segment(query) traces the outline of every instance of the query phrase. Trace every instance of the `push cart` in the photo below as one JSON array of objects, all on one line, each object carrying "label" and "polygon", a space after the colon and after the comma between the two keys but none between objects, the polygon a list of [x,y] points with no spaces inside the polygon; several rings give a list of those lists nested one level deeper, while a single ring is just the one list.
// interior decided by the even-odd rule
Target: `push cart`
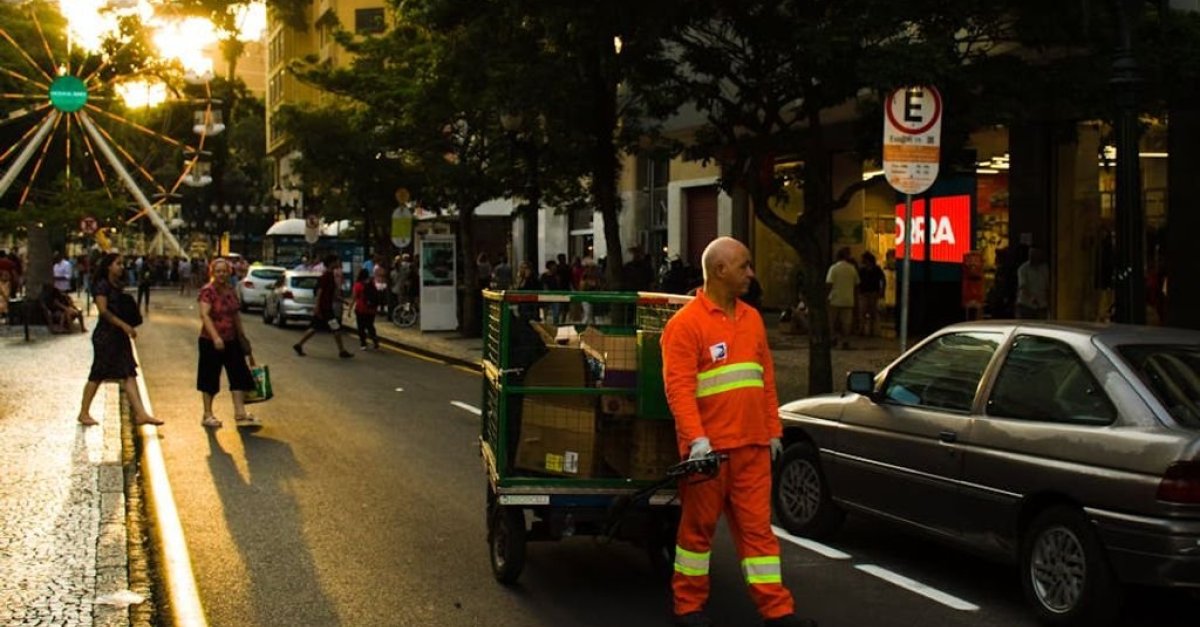
[{"label": "push cart", "polygon": [[491,563],[495,579],[506,584],[516,582],[524,566],[527,541],[556,541],[577,534],[630,541],[646,549],[653,568],[669,572],[674,556],[675,535],[680,513],[674,485],[666,477],[681,460],[663,388],[659,336],[669,317],[691,299],[685,296],[629,292],[561,292],[485,291],[481,454],[487,477],[487,524]]}]

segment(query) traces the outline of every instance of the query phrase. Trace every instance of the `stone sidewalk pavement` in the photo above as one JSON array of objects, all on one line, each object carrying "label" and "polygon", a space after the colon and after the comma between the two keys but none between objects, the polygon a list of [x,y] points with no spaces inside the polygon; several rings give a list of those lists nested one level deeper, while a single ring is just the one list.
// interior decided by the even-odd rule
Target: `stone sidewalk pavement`
[{"label": "stone sidewalk pavement", "polygon": [[93,403],[92,414],[102,426],[85,429],[76,424],[81,394],[92,359],[90,334],[48,335],[42,327],[33,329],[31,341],[26,343],[21,328],[0,329],[0,625],[28,627],[41,626],[124,627],[130,624],[129,603],[141,596],[128,592],[127,541],[120,402],[116,384],[104,384]]},{"label": "stone sidewalk pavement", "polygon": [[[808,336],[785,334],[778,320],[778,313],[765,312],[764,319],[775,365],[779,401],[783,403],[807,396],[809,369]],[[481,358],[481,338],[464,338],[456,332],[423,332],[416,328],[401,328],[380,316],[375,325],[381,338],[400,347],[462,365],[477,366]],[[832,357],[834,389],[839,391],[844,385],[845,374],[853,370],[865,370],[878,371],[899,355],[899,345],[896,339],[875,337],[871,338],[854,338],[849,349],[834,349]],[[346,346],[352,351],[357,342],[352,317],[348,315]]]}]

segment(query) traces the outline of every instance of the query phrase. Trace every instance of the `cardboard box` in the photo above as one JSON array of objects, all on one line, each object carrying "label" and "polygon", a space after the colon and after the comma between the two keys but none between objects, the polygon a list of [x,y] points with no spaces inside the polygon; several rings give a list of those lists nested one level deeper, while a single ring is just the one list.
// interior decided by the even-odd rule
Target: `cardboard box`
[{"label": "cardboard box", "polygon": [[635,419],[633,423],[633,435],[629,478],[641,480],[654,480],[664,478],[668,468],[682,460],[678,447],[674,422],[670,420],[644,419]]},{"label": "cardboard box", "polygon": [[637,359],[637,338],[633,335],[612,335],[606,334],[593,327],[588,327],[579,336],[580,346],[591,352],[603,362],[606,370],[636,372],[638,368]]},{"label": "cardboard box", "polygon": [[581,348],[552,345],[548,345],[546,353],[530,366],[523,380],[523,385],[527,387],[586,387],[588,379],[585,364],[585,354]]},{"label": "cardboard box", "polygon": [[525,396],[522,405],[521,431],[517,448],[514,467],[558,476],[586,478],[594,475],[596,462],[595,446],[596,432],[596,415],[594,399],[583,399],[566,396]]},{"label": "cardboard box", "polygon": [[656,480],[664,478],[669,467],[681,461],[676,441],[673,421],[643,419],[632,416],[615,416],[602,421],[599,434],[601,457],[605,465],[618,476],[638,480]]},{"label": "cardboard box", "polygon": [[631,396],[617,395],[606,395],[601,397],[601,409],[603,413],[614,415],[636,415],[637,407],[636,399]]}]

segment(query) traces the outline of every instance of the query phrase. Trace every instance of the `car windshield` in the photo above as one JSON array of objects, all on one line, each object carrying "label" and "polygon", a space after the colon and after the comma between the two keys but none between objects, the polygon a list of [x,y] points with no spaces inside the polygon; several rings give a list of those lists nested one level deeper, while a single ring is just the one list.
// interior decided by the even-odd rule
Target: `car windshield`
[{"label": "car windshield", "polygon": [[257,270],[251,270],[250,275],[255,278],[272,281],[277,280],[283,273],[282,271],[274,270],[259,269]]},{"label": "car windshield", "polygon": [[315,290],[319,281],[319,277],[313,276],[307,276],[305,277],[292,277],[291,282],[291,287],[297,289]]},{"label": "car windshield", "polygon": [[1135,370],[1143,381],[1178,422],[1183,425],[1200,429],[1200,345],[1125,345],[1118,348],[1119,353]]}]

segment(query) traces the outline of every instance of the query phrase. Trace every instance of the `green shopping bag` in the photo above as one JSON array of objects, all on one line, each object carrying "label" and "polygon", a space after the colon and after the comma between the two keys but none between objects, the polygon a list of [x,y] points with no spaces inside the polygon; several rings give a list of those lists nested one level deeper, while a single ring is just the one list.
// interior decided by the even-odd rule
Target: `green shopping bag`
[{"label": "green shopping bag", "polygon": [[260,402],[268,400],[273,397],[273,392],[270,380],[269,367],[265,365],[260,366],[256,366],[251,367],[251,371],[255,384],[255,390],[248,392],[245,397],[245,402]]}]

